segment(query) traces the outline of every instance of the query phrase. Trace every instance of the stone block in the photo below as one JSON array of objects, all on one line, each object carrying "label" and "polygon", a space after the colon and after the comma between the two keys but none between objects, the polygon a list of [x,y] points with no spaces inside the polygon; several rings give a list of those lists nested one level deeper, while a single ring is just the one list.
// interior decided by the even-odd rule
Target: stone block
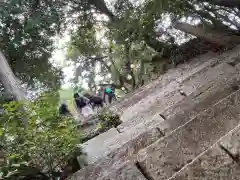
[{"label": "stone block", "polygon": [[99,156],[103,156],[105,153],[105,142],[109,139],[113,137],[118,135],[119,134],[117,130],[114,127],[106,132],[101,134],[90,140],[84,143],[82,146],[84,150],[87,154],[87,159],[88,163],[92,163],[96,161],[96,158],[97,160]]},{"label": "stone block", "polygon": [[205,180],[222,180],[220,179],[227,180],[238,180],[240,176],[239,164],[233,161],[233,159],[219,146],[221,145],[227,149],[231,153],[235,156],[235,155],[239,155],[240,151],[240,138],[239,140],[240,132],[240,125],[236,126],[231,132],[222,137],[217,143],[207,150],[200,156],[194,160],[191,164],[189,164],[185,167],[179,172],[175,174],[168,180],[183,180],[187,179],[196,180],[204,179]]},{"label": "stone block", "polygon": [[191,76],[190,76],[182,81],[178,80],[178,81],[182,86],[182,88],[180,87],[185,93],[185,94],[189,95],[194,92],[198,89],[204,85],[211,84],[212,84],[215,82],[224,81],[226,82],[232,75],[236,75],[237,73],[236,69],[228,64],[226,63],[222,63],[212,67],[207,68],[203,71],[201,71]]},{"label": "stone block", "polygon": [[176,67],[182,70],[181,71],[186,73],[187,72],[189,71],[187,70],[193,70],[193,69],[198,67],[206,62],[207,62],[213,59],[216,59],[217,54],[213,52],[211,52],[211,51],[207,53],[196,57],[186,63],[182,64],[181,64],[178,66]]},{"label": "stone block", "polygon": [[[226,82],[219,83],[214,85],[207,89],[201,89],[194,94],[192,94],[184,100],[184,102],[177,104],[164,113],[163,113],[167,119],[165,121],[158,115],[160,114],[155,114],[150,121],[145,121],[140,123],[134,127],[116,136],[105,141],[105,148],[104,152],[107,152],[109,158],[111,156],[111,165],[115,162],[121,159],[128,159],[129,156],[135,162],[135,154],[141,149],[153,143],[161,137],[161,132],[155,131],[158,126],[160,130],[164,130],[162,132],[167,134],[177,127],[185,123],[193,117],[202,111],[215,104],[220,100],[227,96],[233,92],[238,90],[232,87],[238,82],[234,76]],[[164,129],[166,123],[173,128]],[[103,154],[102,156],[99,156],[100,160],[104,158]],[[105,168],[106,170],[106,166],[100,165]]]},{"label": "stone block", "polygon": [[166,137],[159,140],[150,146],[140,151],[138,156],[138,160],[140,164],[151,177],[155,180],[161,180],[170,178],[173,174],[177,172],[184,166],[192,161],[193,159],[212,145],[220,138],[240,123],[240,117],[239,119],[240,109],[240,91],[237,91],[215,105],[211,108],[203,112],[180,128],[174,131]]},{"label": "stone block", "polygon": [[[132,92],[129,96],[128,94],[124,99],[113,106],[113,110],[118,110],[115,112],[120,112],[121,115],[128,107],[129,107],[135,104],[139,101],[144,98],[149,94],[154,92],[155,89],[158,89],[163,87],[166,83],[170,83],[171,81],[176,80],[173,78],[177,75],[178,80],[183,80],[187,77],[189,77],[193,74],[195,74],[206,67],[212,66],[217,64],[221,62],[230,62],[239,57],[240,46],[238,46],[236,47],[230,51],[225,52],[217,56],[217,54],[212,52],[207,53],[203,55],[196,57],[184,64],[182,64],[173,69],[170,69],[168,72],[161,76],[156,80],[141,87],[133,93]],[[163,78],[166,82],[161,84]]]},{"label": "stone block", "polygon": [[161,88],[156,91],[152,94],[149,95],[131,107],[127,109],[121,117],[121,119],[123,122],[127,122],[129,120],[136,119],[139,114],[145,113],[155,104],[163,98],[169,96],[173,97],[171,96],[175,95],[173,93],[177,94],[182,98],[177,91],[179,84],[175,82],[172,82],[168,85],[164,87],[166,88],[161,89]]},{"label": "stone block", "polygon": [[[129,127],[133,127],[140,122],[145,121],[152,117],[153,115],[157,113],[161,114],[169,108],[180,102],[184,101],[187,97],[180,94],[179,90],[182,89],[187,96],[191,96],[193,94],[199,93],[199,91],[203,92],[203,91],[208,89],[216,84],[222,83],[226,82],[234,76],[235,78],[238,74],[237,71],[231,66],[225,63],[221,63],[214,67],[208,68],[207,71],[200,72],[196,74],[192,77],[187,80],[189,81],[183,81],[180,87],[179,83],[173,82],[171,83],[163,89],[160,89],[159,92],[153,95],[149,99],[135,107],[131,113],[131,118],[119,125],[118,128],[121,132],[126,131]],[[121,116],[122,120],[126,116]]]},{"label": "stone block", "polygon": [[239,75],[231,76],[233,77],[226,78],[222,80],[216,81],[210,86],[204,86],[187,97],[187,98],[171,107],[165,110],[162,114],[166,119],[161,125],[161,127],[164,131],[167,134],[174,130],[180,126],[181,126],[193,118],[198,114],[203,111],[217,103],[222,99],[226,97],[230,94],[237,91],[239,88],[240,81],[240,77]]},{"label": "stone block", "polygon": [[194,77],[198,74],[202,72],[202,73],[206,72],[209,68],[212,68],[213,64],[216,65],[220,63],[216,58],[212,58],[214,59],[208,59],[208,61],[204,62],[203,62],[194,68],[193,67],[190,71],[188,70],[183,73],[182,72],[182,76],[179,76],[176,80],[177,82],[182,83],[185,81],[187,81],[193,77]]},{"label": "stone block", "polygon": [[[108,156],[114,159],[118,160],[122,158],[126,158],[135,154],[141,149],[148,146],[149,145],[157,140],[161,137],[162,137],[160,133],[156,128],[158,124],[156,124],[152,126],[143,125],[139,125],[138,128],[134,128],[127,132],[122,133],[109,139],[104,142],[104,147],[102,147],[102,151],[105,153],[100,154],[99,152],[99,156],[95,156],[95,161],[96,161],[101,158]],[[159,126],[160,122],[158,125]]]},{"label": "stone block", "polygon": [[102,169],[101,174],[100,176],[95,176],[94,173],[96,172],[91,172],[94,174],[88,173],[88,169],[85,169],[85,173],[89,175],[85,177],[82,176],[82,170],[76,173],[67,180],[90,180],[88,179],[95,180],[147,180],[143,175],[137,168],[135,165],[130,162],[127,161],[120,164],[116,167],[109,168],[108,171],[102,171],[105,169]]},{"label": "stone block", "polygon": [[[129,159],[135,164],[135,157],[138,150],[147,146],[151,144],[155,141],[159,139],[160,135],[159,133],[154,133],[157,129],[155,128],[151,130],[142,132],[140,131],[148,126],[145,122],[140,124],[142,125],[137,126],[133,126],[129,130],[133,130],[133,127],[136,127],[138,130],[132,133],[136,135],[124,134],[128,137],[132,137],[132,139],[127,142],[121,141],[121,147],[116,146],[112,146],[112,150],[107,153],[107,156],[99,159],[93,164],[91,164],[83,169],[76,173],[73,177],[78,180],[95,180],[104,176],[113,167],[119,167],[120,162],[124,162]],[[131,98],[128,99],[131,105],[137,102],[142,104],[141,98],[142,95],[147,99],[152,96],[152,93],[158,92],[164,86],[170,82],[174,81],[174,78],[167,81],[170,76],[172,72],[179,77],[179,74],[185,76],[181,79],[177,79],[182,83],[186,77],[190,77],[190,75],[199,73],[199,67],[201,72],[202,71],[206,70],[198,65],[206,64],[208,69],[213,67],[213,66],[217,66],[220,62],[227,62],[239,56],[240,52],[240,46],[236,47],[236,48],[229,52],[224,53],[218,57],[214,58],[211,63],[204,63],[209,60],[209,56],[201,62],[191,64],[191,62],[180,66],[182,67],[170,70],[167,75],[164,75],[153,83],[154,84],[149,84],[144,88],[138,92],[139,94],[131,100]],[[186,90],[186,92],[191,92],[188,95],[193,97],[197,102],[201,104],[201,108],[198,110],[204,110],[203,106],[207,107],[212,103],[207,103],[206,98],[211,98],[204,93],[199,91],[204,88],[200,87],[199,90],[193,92]],[[218,96],[220,98],[233,90],[223,87],[223,91],[220,92],[221,96]],[[180,118],[180,114],[184,116],[186,115],[185,107],[178,111]],[[236,103],[234,103],[234,106],[232,106],[230,114],[237,114],[235,107]],[[112,144],[114,142],[111,138],[106,141],[108,144]],[[156,113],[154,113],[152,120],[158,120]],[[166,78],[165,84],[161,84],[161,78]],[[203,95],[205,99],[204,103],[203,101],[198,102]],[[125,103],[123,107],[127,109],[128,104],[125,100]],[[213,92],[217,93],[221,91],[213,91],[211,90],[212,86],[208,88],[210,89],[213,94]],[[167,121],[173,117],[172,115],[167,116]],[[230,126],[234,125],[234,121],[230,120]],[[121,110],[121,105],[116,105],[116,109],[120,108]],[[211,94],[209,90],[205,89],[207,93]],[[193,101],[191,101],[186,108],[190,106]],[[183,156],[183,160],[186,160],[185,156]],[[191,117],[195,116],[194,112]],[[234,100],[232,101],[236,102],[239,100]],[[196,105],[194,109],[198,109]],[[134,112],[131,109],[130,113]],[[190,130],[190,137],[192,132]],[[217,96],[213,99],[216,100]],[[223,95],[225,91],[227,93]],[[182,114],[179,112],[185,112]],[[160,127],[157,124],[156,127]],[[135,110],[138,111],[137,107]],[[225,115],[227,113],[224,111]],[[194,148],[191,146],[192,150]],[[123,138],[123,136],[118,136],[121,137]],[[188,71],[192,71],[191,73]],[[171,135],[167,136],[170,137]],[[231,112],[234,111],[234,113]],[[165,165],[168,166],[168,164]]]},{"label": "stone block", "polygon": [[[154,96],[159,90],[178,78],[183,76],[182,80],[183,79],[187,78],[192,75],[197,73],[197,72],[201,71],[207,67],[209,67],[212,63],[216,61],[216,59],[213,59],[209,61],[209,59],[213,58],[216,54],[214,53],[207,53],[192,60],[187,63],[180,65],[177,67],[173,69],[171,69],[163,75],[158,78],[158,80],[156,80],[148,85],[145,85],[146,89],[141,91],[137,93],[134,93],[132,97],[127,98],[127,100],[124,100],[124,103],[129,103],[129,108],[124,111],[122,115],[122,121],[126,121],[133,115],[132,112],[135,112],[134,107],[144,103],[149,97]],[[140,109],[138,112],[140,113]]]},{"label": "stone block", "polygon": [[137,168],[137,167],[129,163],[125,163],[119,167],[115,169],[110,169],[110,171],[101,177],[96,180],[147,180],[143,175]]},{"label": "stone block", "polygon": [[[109,172],[114,168],[119,167],[119,164],[124,163],[122,162],[130,161],[133,165],[136,161],[136,156],[139,150],[146,147],[150,145],[162,137],[161,133],[154,127],[151,128],[151,130],[149,126],[148,130],[141,129],[144,131],[140,132],[139,130],[137,131],[128,132],[128,134],[121,134],[118,136],[114,138],[107,143],[106,144],[105,155],[102,155],[98,157],[94,163],[89,165],[90,166],[85,167],[75,174],[73,177],[78,178],[77,180],[95,180],[103,176]],[[76,179],[72,179],[70,180],[74,180]]]}]

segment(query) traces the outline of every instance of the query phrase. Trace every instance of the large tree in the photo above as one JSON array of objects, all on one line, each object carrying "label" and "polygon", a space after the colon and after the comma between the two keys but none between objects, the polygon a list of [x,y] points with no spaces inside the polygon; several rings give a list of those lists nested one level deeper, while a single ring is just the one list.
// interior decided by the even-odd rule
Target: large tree
[{"label": "large tree", "polygon": [[13,96],[16,100],[25,100],[25,98],[26,98],[22,88],[21,89],[20,83],[16,78],[9,65],[5,57],[1,51],[0,54],[0,68],[1,66],[0,75],[0,81],[2,84],[4,88],[6,93],[9,95]]},{"label": "large tree", "polygon": [[60,29],[60,25],[63,21],[64,14],[62,10],[64,6],[59,0],[58,2],[41,0],[35,1],[27,0],[23,1],[17,0],[10,0],[5,2],[5,4],[0,7],[0,48],[7,60],[13,72],[19,80],[23,83],[33,87],[39,86],[49,88],[55,88],[60,86],[60,81],[62,77],[61,70],[58,68],[54,67],[50,61],[51,56],[54,49],[53,41],[52,37],[54,37]]},{"label": "large tree", "polygon": [[[132,1],[118,0],[109,8],[104,1],[85,0],[84,4],[73,2],[73,7],[79,10],[77,19],[81,19],[81,21],[74,21],[78,27],[74,32],[72,38],[72,44],[79,53],[87,59],[82,61],[88,64],[94,60],[104,65],[104,72],[111,72],[112,78],[115,82],[119,82],[120,86],[129,89],[135,89],[139,84],[143,84],[141,79],[144,75],[149,74],[151,68],[155,69],[155,71],[159,71],[159,68],[156,69],[157,64],[164,64],[161,68],[163,72],[174,64],[178,64],[210,50],[217,50],[225,46],[234,45],[239,43],[239,33],[240,25],[238,21],[239,17],[239,11],[237,1],[207,1],[201,1],[195,0],[187,1],[165,0],[160,1],[156,0],[148,0],[133,3]],[[100,43],[88,37],[86,32],[91,32],[92,37],[97,35],[100,26],[106,32],[104,37],[105,41]],[[96,18],[96,14],[101,14],[106,16],[109,20]],[[199,38],[196,40],[192,40],[184,44],[183,43],[195,37]],[[150,56],[144,57],[140,52],[144,54],[150,53]],[[81,40],[82,44],[76,43],[76,39]],[[196,45],[196,49],[190,48],[192,45]],[[147,50],[152,48],[155,52]],[[154,53],[158,53],[157,57]],[[137,54],[141,54],[139,58]]]}]

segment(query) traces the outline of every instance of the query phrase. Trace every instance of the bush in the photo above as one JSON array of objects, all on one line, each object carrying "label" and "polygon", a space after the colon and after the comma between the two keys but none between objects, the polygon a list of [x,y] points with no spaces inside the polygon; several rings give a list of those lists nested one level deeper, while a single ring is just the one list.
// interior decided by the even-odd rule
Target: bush
[{"label": "bush", "polygon": [[98,127],[99,132],[105,132],[110,129],[112,128],[116,128],[117,126],[121,124],[120,116],[111,112],[104,112],[98,115],[97,116],[99,122]]},{"label": "bush", "polygon": [[[80,141],[79,132],[75,127],[71,118],[59,115],[57,106],[58,102],[53,94],[46,94],[33,102],[27,104],[27,111],[23,111],[22,108],[23,104],[19,102],[11,102],[4,105],[5,112],[0,117],[0,179],[24,179],[28,177],[27,179],[56,179],[56,177],[60,177],[66,166],[68,165],[70,156],[76,153],[76,148]],[[28,120],[27,125],[22,120]],[[81,149],[77,152],[81,153]]]}]

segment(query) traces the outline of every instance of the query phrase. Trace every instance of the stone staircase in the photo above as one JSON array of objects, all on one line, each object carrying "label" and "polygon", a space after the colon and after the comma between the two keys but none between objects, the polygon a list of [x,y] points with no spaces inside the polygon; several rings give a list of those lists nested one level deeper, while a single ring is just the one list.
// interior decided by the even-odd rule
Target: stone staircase
[{"label": "stone staircase", "polygon": [[239,179],[240,171],[240,156],[237,156],[240,149],[240,87],[240,45],[232,50],[218,55],[213,53],[209,53],[199,57],[168,72],[157,80],[147,85],[113,107],[113,110],[120,113],[123,123],[116,129],[114,128],[85,143],[83,146],[88,153],[88,157],[89,165],[73,175],[69,180],[178,180],[189,179],[194,180],[207,179],[211,180],[220,179],[228,179],[232,180]]}]

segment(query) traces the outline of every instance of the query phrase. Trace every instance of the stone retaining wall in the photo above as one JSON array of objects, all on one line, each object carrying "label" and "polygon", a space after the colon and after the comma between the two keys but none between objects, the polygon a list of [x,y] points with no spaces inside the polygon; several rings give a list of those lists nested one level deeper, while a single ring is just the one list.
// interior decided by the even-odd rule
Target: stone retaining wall
[{"label": "stone retaining wall", "polygon": [[[211,173],[213,174],[212,179],[220,179],[227,176],[219,176],[213,168],[212,160],[218,156],[220,151],[212,146],[233,129],[240,124],[240,92],[239,88],[240,76],[240,45],[233,50],[226,52],[215,58],[207,57],[201,61],[193,61],[187,64],[180,66],[173,71],[169,71],[166,75],[163,75],[161,80],[156,81],[135,93],[131,98],[120,103],[114,107],[118,112],[121,107],[124,112],[122,115],[123,124],[118,127],[118,131],[114,129],[104,134],[85,144],[89,150],[90,165],[73,175],[69,180],[128,180],[132,179],[147,180],[169,179],[176,180],[185,179],[189,178],[194,180],[201,179],[201,174],[205,174],[203,177],[210,180]],[[220,162],[230,162],[228,157],[225,155],[216,162],[218,169],[228,173],[233,168],[233,176],[228,176],[233,179],[237,179],[238,171],[236,167],[228,164],[224,167],[220,167]],[[209,164],[209,172],[204,166],[205,162]],[[207,160],[203,162],[196,160],[202,158]],[[229,139],[223,142],[231,142]],[[208,151],[211,146],[213,150]],[[128,104],[133,105],[128,108]],[[200,170],[195,170],[200,166]],[[193,175],[196,171],[197,175]]]}]

